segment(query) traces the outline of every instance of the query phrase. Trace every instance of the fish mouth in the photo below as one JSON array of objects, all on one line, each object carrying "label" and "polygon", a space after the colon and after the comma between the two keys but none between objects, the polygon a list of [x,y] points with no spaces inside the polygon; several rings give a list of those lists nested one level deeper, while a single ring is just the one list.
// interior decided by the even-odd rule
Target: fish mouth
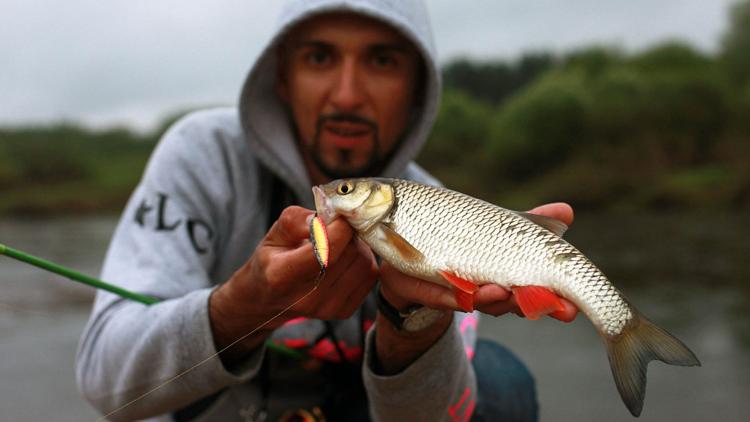
[{"label": "fish mouth", "polygon": [[327,225],[334,220],[338,216],[332,205],[330,200],[321,187],[317,186],[313,186],[312,188],[316,210],[318,216],[322,219],[323,223]]}]

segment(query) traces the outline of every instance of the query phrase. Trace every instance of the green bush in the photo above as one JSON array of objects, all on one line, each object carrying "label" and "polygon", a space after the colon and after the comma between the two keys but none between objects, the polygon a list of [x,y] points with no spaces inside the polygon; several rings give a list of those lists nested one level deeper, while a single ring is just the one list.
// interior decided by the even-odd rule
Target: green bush
[{"label": "green bush", "polygon": [[460,91],[481,101],[494,105],[498,105],[502,103],[511,95],[535,80],[542,74],[557,66],[557,60],[552,54],[543,52],[526,53],[515,63],[500,60],[482,61],[473,61],[466,59],[457,59],[444,66],[442,73],[446,90]]},{"label": "green bush", "polygon": [[50,213],[87,210],[109,211],[121,208],[138,180],[154,143],[152,138],[137,135],[127,129],[117,128],[104,131],[93,131],[67,124],[47,127],[0,129],[0,212],[33,213]]},{"label": "green bush", "polygon": [[750,84],[750,46],[750,1],[739,1],[732,6],[729,16],[730,18],[729,29],[723,38],[722,43],[721,59],[726,68],[729,75],[739,87],[744,87]]},{"label": "green bush", "polygon": [[[481,153],[484,145],[487,141],[487,132],[495,112],[494,108],[460,91],[454,90],[447,90],[444,95],[435,125],[428,141],[417,160],[447,184],[454,188],[470,193],[479,195],[483,192],[478,183],[477,173],[481,173],[480,168],[486,163]],[[466,169],[475,170],[467,173]]]},{"label": "green bush", "polygon": [[588,141],[586,130],[586,110],[589,101],[584,73],[577,71],[552,71],[508,101],[498,114],[491,125],[485,151],[494,163],[493,173],[496,178],[509,178],[515,181],[526,179],[541,171],[548,171],[566,160],[571,152]]}]

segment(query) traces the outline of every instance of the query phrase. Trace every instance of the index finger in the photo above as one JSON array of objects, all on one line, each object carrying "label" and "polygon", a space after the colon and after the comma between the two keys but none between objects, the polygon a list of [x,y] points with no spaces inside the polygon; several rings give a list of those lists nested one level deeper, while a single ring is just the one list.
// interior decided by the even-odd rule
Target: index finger
[{"label": "index finger", "polygon": [[559,220],[568,225],[572,225],[574,218],[574,212],[572,208],[569,204],[562,202],[558,202],[554,203],[551,203],[538,206],[527,212],[531,213],[541,215]]},{"label": "index finger", "polygon": [[572,322],[576,317],[578,312],[578,308],[574,304],[568,300],[564,298],[560,297],[560,301],[563,305],[564,309],[550,313],[549,316],[563,322]]},{"label": "index finger", "polygon": [[[280,249],[274,269],[283,279],[307,279],[313,277],[320,272],[321,266],[311,238],[311,227],[310,223],[313,216],[312,211],[299,207],[290,207],[285,210],[269,232],[265,242],[266,246]],[[348,247],[352,247],[353,229],[342,219],[338,219],[329,224],[325,229],[328,242],[328,264],[336,263]]]},{"label": "index finger", "polygon": [[[289,248],[299,247],[310,238],[310,222],[314,215],[314,211],[298,206],[291,206],[284,209],[276,222],[272,225],[267,234],[265,240],[266,245]],[[327,235],[331,250],[331,260],[335,261],[338,257],[346,244],[350,241],[353,235],[353,231],[349,225],[342,219],[337,219],[326,226]]]},{"label": "index finger", "polygon": [[[458,309],[458,304],[455,299],[451,289],[438,284],[401,273],[386,261],[383,261],[380,266],[380,271],[381,289],[391,292],[390,297],[396,296],[402,301],[410,303],[418,303],[428,307],[439,309]],[[398,303],[393,303],[399,308]]]},{"label": "index finger", "polygon": [[309,222],[315,212],[299,206],[289,206],[282,211],[277,220],[273,223],[266,236],[266,242],[275,246],[289,246],[297,244],[309,237]]}]

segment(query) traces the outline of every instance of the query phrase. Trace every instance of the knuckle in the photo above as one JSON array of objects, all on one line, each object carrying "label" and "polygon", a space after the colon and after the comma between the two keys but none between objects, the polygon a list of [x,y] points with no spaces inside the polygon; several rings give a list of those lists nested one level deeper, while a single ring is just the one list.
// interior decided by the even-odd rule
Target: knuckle
[{"label": "knuckle", "polygon": [[296,209],[300,208],[295,206],[291,206],[284,209],[279,216],[278,221],[282,228],[290,227],[294,224],[297,217],[298,217],[299,211]]},{"label": "knuckle", "polygon": [[260,254],[256,258],[253,263],[252,273],[266,282],[270,282],[269,278],[273,273],[270,268],[271,266],[271,258],[266,254]]},{"label": "knuckle", "polygon": [[262,268],[262,272],[263,276],[268,283],[273,284],[278,284],[282,282],[287,278],[285,268],[286,268],[286,264],[276,259],[269,257],[266,265]]},{"label": "knuckle", "polygon": [[256,253],[253,260],[255,265],[259,266],[260,268],[265,269],[270,265],[271,261],[270,253],[262,248],[260,248]]},{"label": "knuckle", "polygon": [[268,266],[262,269],[262,271],[263,277],[267,283],[272,284],[279,284],[277,283],[281,280],[278,280],[277,275],[275,271],[272,271],[271,266]]}]

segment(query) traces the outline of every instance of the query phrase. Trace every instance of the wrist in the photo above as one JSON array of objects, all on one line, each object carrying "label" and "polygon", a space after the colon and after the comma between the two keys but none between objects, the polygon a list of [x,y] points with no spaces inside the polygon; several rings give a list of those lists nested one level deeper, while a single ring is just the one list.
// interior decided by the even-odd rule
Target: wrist
[{"label": "wrist", "polygon": [[251,332],[267,320],[260,317],[251,317],[239,311],[229,289],[224,288],[225,284],[214,289],[209,297],[209,319],[216,351],[222,351],[219,356],[226,367],[230,367],[237,363],[263,343],[272,333],[273,328],[265,327],[258,328],[254,333],[239,341],[239,339]]},{"label": "wrist", "polygon": [[402,299],[393,300],[386,297],[385,289],[382,286],[377,289],[377,307],[380,315],[393,327],[398,331],[413,332],[417,332],[428,328],[433,324],[440,320],[448,311],[434,309],[425,307],[420,304],[411,303]]},{"label": "wrist", "polygon": [[375,331],[375,351],[372,364],[373,371],[381,375],[394,375],[401,372],[414,362],[435,344],[452,324],[453,312],[446,312],[434,323],[422,330],[411,332],[397,329],[379,312],[376,318]]}]

